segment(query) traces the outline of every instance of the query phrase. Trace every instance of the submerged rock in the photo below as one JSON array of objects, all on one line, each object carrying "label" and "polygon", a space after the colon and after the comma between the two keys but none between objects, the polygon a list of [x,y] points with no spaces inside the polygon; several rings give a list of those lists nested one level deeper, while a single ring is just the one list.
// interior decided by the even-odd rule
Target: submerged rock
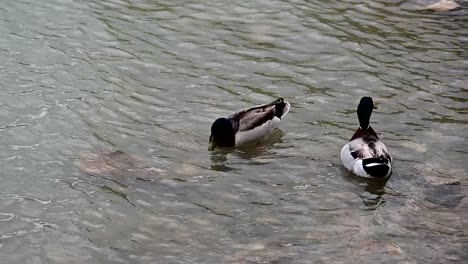
[{"label": "submerged rock", "polygon": [[450,0],[441,0],[441,1],[431,4],[425,7],[425,10],[430,10],[434,11],[439,12],[449,11],[460,7],[460,5],[454,1]]},{"label": "submerged rock", "polygon": [[464,196],[462,187],[460,182],[454,182],[456,183],[431,186],[426,192],[426,200],[432,203],[443,207],[450,208],[454,208],[460,205]]},{"label": "submerged rock", "polygon": [[144,162],[133,156],[120,151],[114,151],[112,152],[90,152],[81,154],[80,159],[79,168],[84,172],[91,175],[105,178],[122,177],[131,179],[150,180],[154,177],[155,174],[160,174],[162,171],[144,164]]}]

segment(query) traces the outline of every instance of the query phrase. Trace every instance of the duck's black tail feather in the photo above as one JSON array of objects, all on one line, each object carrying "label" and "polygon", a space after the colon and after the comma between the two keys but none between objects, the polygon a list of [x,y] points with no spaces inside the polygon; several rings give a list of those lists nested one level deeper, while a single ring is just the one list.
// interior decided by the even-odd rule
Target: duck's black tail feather
[{"label": "duck's black tail feather", "polygon": [[290,108],[290,104],[282,98],[278,98],[278,99],[271,103],[271,105],[275,105],[275,116],[276,116],[281,119],[283,117],[288,113]]},{"label": "duck's black tail feather", "polygon": [[388,177],[391,173],[391,169],[390,160],[382,157],[378,158],[373,158],[363,159],[363,163],[362,164],[365,171],[371,176],[375,178],[383,178]]}]

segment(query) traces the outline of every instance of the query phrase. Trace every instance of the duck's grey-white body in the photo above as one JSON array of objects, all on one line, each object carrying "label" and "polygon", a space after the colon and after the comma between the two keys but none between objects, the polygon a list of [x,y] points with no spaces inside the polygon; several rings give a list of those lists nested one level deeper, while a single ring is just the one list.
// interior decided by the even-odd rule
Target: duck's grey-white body
[{"label": "duck's grey-white body", "polygon": [[372,98],[368,97],[363,97],[360,102],[357,110],[360,126],[356,131],[351,139],[341,150],[341,159],[344,167],[360,177],[369,178],[378,178],[380,179],[389,177],[392,172],[392,159],[384,143],[379,138],[377,134],[369,124],[371,114],[374,107]]},{"label": "duck's grey-white body", "polygon": [[[243,109],[233,114],[228,117],[230,119],[234,119],[238,118],[239,122],[239,129],[235,136],[235,146],[238,147],[251,144],[256,142],[269,135],[274,129],[279,128],[280,123],[282,118],[288,113],[290,108],[290,104],[285,101],[286,105],[280,117],[273,115],[271,119],[266,119],[266,115],[267,117],[269,111],[271,111],[272,105],[270,108],[262,109],[263,104],[252,108]],[[262,118],[267,120],[260,124]],[[254,122],[257,122],[257,126],[255,126]],[[257,110],[249,110],[255,108]]]},{"label": "duck's grey-white body", "polygon": [[211,127],[210,146],[209,150],[212,150],[219,146],[220,147],[238,147],[251,144],[261,140],[270,134],[274,129],[278,128],[282,118],[290,111],[290,104],[281,98],[280,98],[270,103],[256,106],[240,110],[230,115],[226,118],[220,118],[215,121]]}]

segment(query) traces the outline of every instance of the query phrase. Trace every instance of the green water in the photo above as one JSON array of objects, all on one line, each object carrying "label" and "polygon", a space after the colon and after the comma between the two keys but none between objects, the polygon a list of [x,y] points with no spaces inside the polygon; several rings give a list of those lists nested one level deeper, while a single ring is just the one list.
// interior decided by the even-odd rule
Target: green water
[{"label": "green water", "polygon": [[[419,10],[430,1],[417,0],[401,1],[302,1],[161,1],[21,0],[4,2],[0,7],[0,256],[2,263],[374,263],[459,263],[467,261],[467,187],[468,61],[468,14],[465,8],[445,13],[432,13]],[[292,110],[269,140],[257,148],[227,152],[207,152],[209,129],[213,120],[241,108],[272,101],[280,96],[291,102]],[[350,176],[340,164],[339,152],[357,127],[356,106],[360,98],[371,95],[379,108],[373,112],[372,123],[394,157],[394,173],[386,184],[358,180]]]}]

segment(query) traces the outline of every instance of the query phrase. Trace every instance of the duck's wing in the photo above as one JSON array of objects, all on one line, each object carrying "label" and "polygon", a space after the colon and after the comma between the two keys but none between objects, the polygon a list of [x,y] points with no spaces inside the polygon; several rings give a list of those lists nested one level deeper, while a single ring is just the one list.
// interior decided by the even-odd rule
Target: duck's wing
[{"label": "duck's wing", "polygon": [[286,101],[280,98],[271,103],[262,105],[255,106],[250,108],[243,109],[234,113],[228,117],[233,121],[234,126],[235,130],[240,132],[244,131],[248,131],[256,128],[261,126],[266,123],[273,120],[275,117],[279,119],[283,117],[288,113],[290,108],[290,104]]},{"label": "duck's wing", "polygon": [[384,143],[377,138],[373,136],[367,136],[360,138],[358,138],[348,143],[351,156],[355,159],[381,158],[387,159],[391,161],[391,157]]},{"label": "duck's wing", "polygon": [[370,146],[367,141],[361,137],[351,141],[347,144],[349,149],[350,154],[354,160],[359,159],[371,158],[374,154],[373,155],[373,150]]}]

